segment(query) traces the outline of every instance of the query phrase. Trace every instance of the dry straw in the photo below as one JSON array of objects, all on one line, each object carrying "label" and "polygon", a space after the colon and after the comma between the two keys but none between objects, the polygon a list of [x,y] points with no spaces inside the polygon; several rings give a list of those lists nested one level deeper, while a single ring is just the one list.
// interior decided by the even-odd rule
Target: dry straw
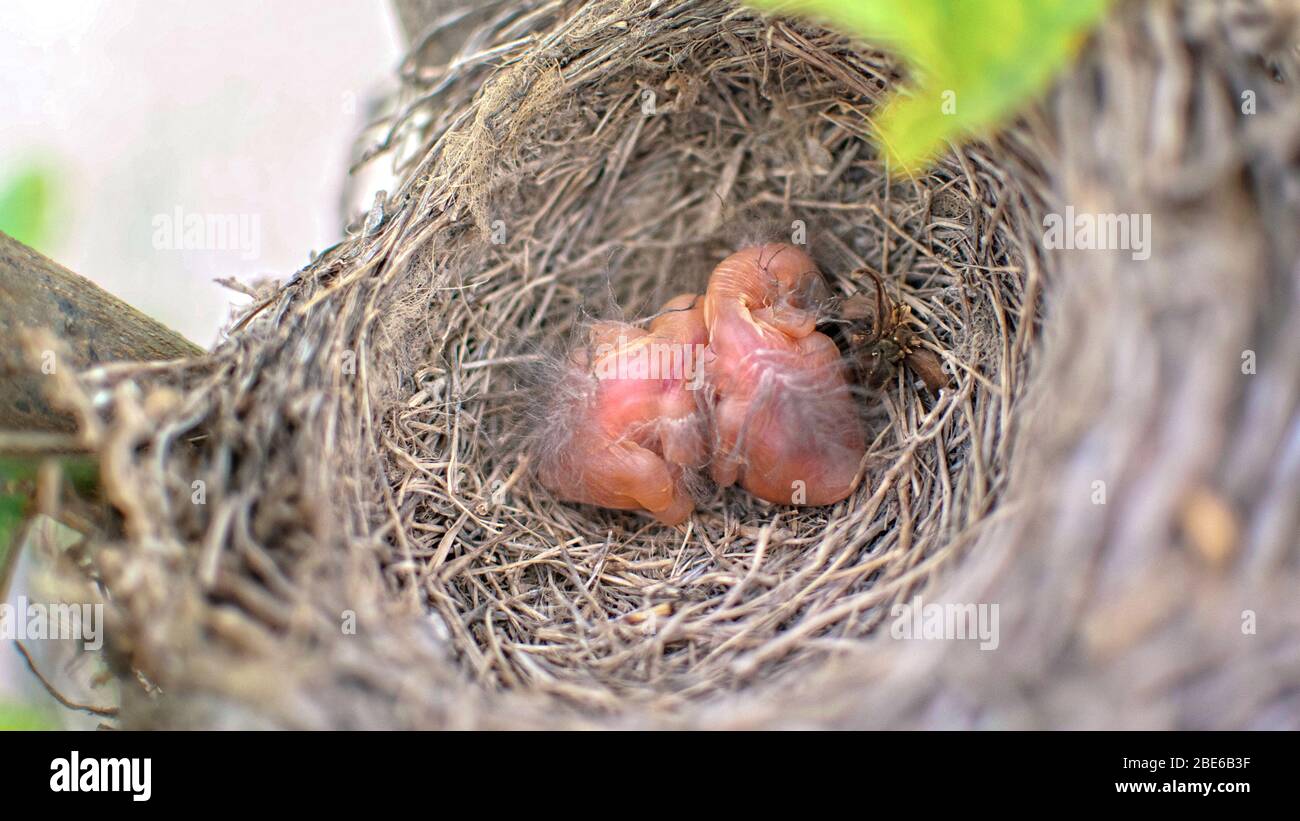
[{"label": "dry straw", "polygon": [[[765,18],[718,0],[491,3],[452,64],[407,60],[401,110],[382,124],[369,162],[393,161],[404,182],[373,218],[282,286],[267,289],[211,356],[176,364],[103,368],[63,387],[102,458],[104,489],[121,514],[120,531],[96,537],[91,566],[110,603],[108,634],[127,726],[1273,726],[1297,723],[1300,454],[1300,303],[1297,299],[1296,20],[1279,4],[1123,3],[1049,101],[995,140],[957,150],[918,179],[891,178],[871,142],[871,111],[904,78],[886,57],[814,26]],[[871,441],[858,492],[828,509],[771,507],[734,490],[711,495],[683,530],[631,515],[557,503],[532,480],[518,420],[536,417],[528,373],[590,316],[640,318],[745,241],[803,229],[837,296],[869,291],[876,271],[955,374],[955,387],[934,398],[901,376],[862,395]],[[1045,250],[1043,216],[1069,203],[1081,211],[1153,214],[1154,255]],[[999,606],[998,650],[967,641],[903,641],[891,636],[891,607],[915,598]],[[1242,350],[1259,351],[1258,373],[1242,374]],[[1237,97],[1249,88],[1259,113],[1243,115]],[[1258,633],[1242,634],[1244,610],[1258,613]]]}]

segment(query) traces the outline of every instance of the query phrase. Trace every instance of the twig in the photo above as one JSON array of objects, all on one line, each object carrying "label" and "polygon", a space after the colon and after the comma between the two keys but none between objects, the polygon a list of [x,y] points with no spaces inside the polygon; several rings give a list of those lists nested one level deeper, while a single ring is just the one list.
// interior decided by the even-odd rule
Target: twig
[{"label": "twig", "polygon": [[119,709],[115,707],[99,707],[77,703],[63,696],[53,685],[38,669],[34,661],[22,642],[14,640],[13,644],[24,659],[28,667],[50,695],[63,706],[69,709],[86,712],[96,715],[110,717],[115,717],[119,715]]}]

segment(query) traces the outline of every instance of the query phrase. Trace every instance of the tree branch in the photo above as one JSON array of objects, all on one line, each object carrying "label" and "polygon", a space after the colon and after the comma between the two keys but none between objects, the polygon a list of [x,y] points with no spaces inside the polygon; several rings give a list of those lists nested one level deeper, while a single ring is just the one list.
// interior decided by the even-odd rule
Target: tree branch
[{"label": "tree branch", "polygon": [[203,349],[83,278],[0,232],[0,429],[66,431],[72,428],[72,419],[50,409],[43,394],[44,376],[24,359],[20,335],[26,329],[46,328],[62,338],[68,349],[57,366],[83,368],[102,362],[167,360],[202,355]]}]

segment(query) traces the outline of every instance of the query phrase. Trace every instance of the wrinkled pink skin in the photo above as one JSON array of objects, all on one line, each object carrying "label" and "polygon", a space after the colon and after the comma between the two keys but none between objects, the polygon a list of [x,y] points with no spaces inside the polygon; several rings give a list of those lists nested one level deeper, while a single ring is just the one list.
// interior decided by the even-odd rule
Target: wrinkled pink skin
[{"label": "wrinkled pink skin", "polygon": [[865,449],[864,436],[837,345],[827,336],[815,330],[816,318],[808,308],[807,296],[821,281],[816,265],[805,252],[784,243],[745,248],[718,264],[710,278],[702,309],[710,343],[705,359],[705,375],[715,394],[715,439],[711,470],[714,480],[723,487],[737,483],[758,497],[779,504],[828,505],[848,497]]},{"label": "wrinkled pink skin", "polygon": [[[701,468],[708,460],[705,417],[697,405],[696,391],[691,388],[697,354],[707,340],[698,294],[681,294],[668,302],[646,331],[626,323],[602,322],[591,328],[588,349],[577,351],[570,357],[571,377],[588,386],[582,401],[566,411],[578,415],[564,423],[573,432],[562,451],[540,465],[539,476],[542,484],[563,500],[616,509],[643,510],[668,525],[684,523],[695,506],[683,480],[683,468]],[[691,356],[681,362],[692,367],[680,372],[667,368],[656,374],[618,367],[620,354],[628,361],[638,362],[637,353],[653,344],[691,347]]]}]

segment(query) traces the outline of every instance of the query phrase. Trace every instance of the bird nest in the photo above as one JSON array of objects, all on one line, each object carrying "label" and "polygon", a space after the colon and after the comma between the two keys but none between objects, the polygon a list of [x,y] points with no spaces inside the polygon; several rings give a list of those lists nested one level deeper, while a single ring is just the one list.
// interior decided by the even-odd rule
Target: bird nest
[{"label": "bird nest", "polygon": [[[104,368],[63,382],[62,397],[101,456],[104,490],[122,518],[93,545],[90,578],[109,601],[107,643],[124,685],[124,720],[132,726],[627,726],[926,725],[1211,724],[1198,709],[1229,690],[1236,674],[1204,668],[1179,679],[1189,641],[1218,662],[1253,658],[1256,675],[1231,722],[1261,721],[1295,692],[1296,634],[1265,651],[1234,636],[1242,601],[1283,614],[1297,572],[1294,467],[1273,469],[1296,411],[1294,359],[1247,382],[1205,370],[1249,347],[1295,352],[1294,241],[1273,223],[1295,213],[1276,180],[1295,179],[1293,65],[1284,15],[1208,15],[1196,5],[1124,5],[1050,102],[994,140],[958,148],[917,177],[892,174],[872,141],[872,111],[905,80],[894,60],[818,27],[759,16],[722,1],[523,2],[489,7],[453,63],[426,64],[419,44],[403,68],[404,100],[364,159],[394,162],[402,186],[291,280],[265,289],[209,357],[178,363]],[[856,389],[869,444],[857,487],[845,501],[826,507],[771,506],[736,489],[707,488],[686,525],[558,501],[535,480],[529,446],[551,423],[535,378],[592,318],[641,319],[678,291],[698,290],[714,265],[738,247],[771,239],[802,245],[827,275],[829,327],[837,306],[882,284],[916,345],[943,362],[949,384],[933,391],[906,365]],[[1139,277],[1129,254],[1046,249],[1043,217],[1061,202],[1096,211],[1143,211],[1167,229]],[[901,640],[898,615],[919,600],[1001,607],[1000,636],[985,642]],[[1261,396],[1255,450],[1233,456],[1229,397]],[[1263,132],[1212,100],[1255,82]],[[1255,188],[1241,170],[1277,172]],[[1219,276],[1241,284],[1230,297],[1212,285]],[[838,334],[847,357],[856,356],[852,334]],[[1196,606],[1183,589],[1215,592]]]}]

